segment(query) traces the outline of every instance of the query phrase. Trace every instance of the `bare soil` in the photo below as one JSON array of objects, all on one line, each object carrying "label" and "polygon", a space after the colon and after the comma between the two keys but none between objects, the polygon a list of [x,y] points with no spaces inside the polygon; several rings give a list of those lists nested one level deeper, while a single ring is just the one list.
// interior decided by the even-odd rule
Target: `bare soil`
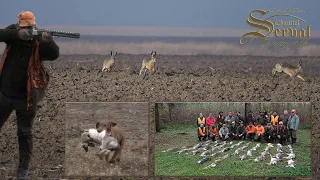
[{"label": "bare soil", "polygon": [[[109,56],[97,55],[62,55],[58,60],[45,63],[52,77],[49,88],[38,112],[34,125],[34,153],[32,161],[30,174],[31,176],[51,179],[64,177],[67,167],[65,163],[66,141],[64,128],[66,124],[65,117],[65,101],[87,101],[92,102],[101,101],[148,101],[152,102],[159,101],[311,101],[313,113],[312,134],[312,157],[313,161],[312,172],[313,177],[320,177],[319,162],[320,153],[319,134],[320,125],[315,121],[320,118],[317,113],[320,107],[320,96],[319,57],[301,57],[304,69],[301,75],[308,81],[302,82],[299,78],[292,82],[288,75],[282,74],[271,75],[271,70],[277,62],[285,62],[293,64],[297,64],[299,57],[267,57],[245,56],[223,56],[201,55],[190,56],[164,55],[157,51],[156,73],[143,79],[138,74],[142,59],[150,55],[136,55],[118,54],[114,71],[109,73],[99,73],[102,67],[103,60]],[[18,155],[15,118],[13,114],[1,130],[0,145],[0,177],[11,176],[15,173]],[[152,117],[151,128],[150,164],[154,162],[153,146],[153,139],[154,122]],[[150,166],[151,176],[154,172],[154,167]],[[56,169],[51,169],[60,165],[63,167]]]}]

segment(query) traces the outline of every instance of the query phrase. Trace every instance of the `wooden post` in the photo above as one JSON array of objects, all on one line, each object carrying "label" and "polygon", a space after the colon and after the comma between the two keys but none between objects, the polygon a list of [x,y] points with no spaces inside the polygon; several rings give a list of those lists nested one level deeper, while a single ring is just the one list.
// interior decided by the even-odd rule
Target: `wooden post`
[{"label": "wooden post", "polygon": [[160,127],[159,116],[158,103],[155,103],[155,120],[156,132],[160,132]]}]

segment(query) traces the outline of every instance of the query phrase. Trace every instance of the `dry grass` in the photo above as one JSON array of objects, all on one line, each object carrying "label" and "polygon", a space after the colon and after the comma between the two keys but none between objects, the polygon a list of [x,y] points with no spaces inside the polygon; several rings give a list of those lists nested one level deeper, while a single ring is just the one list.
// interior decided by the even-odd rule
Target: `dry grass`
[{"label": "dry grass", "polygon": [[[157,41],[153,42],[131,43],[125,43],[121,42],[117,43],[99,42],[95,42],[83,41],[79,40],[79,41],[68,42],[68,41],[58,42],[60,49],[60,54],[109,54],[110,50],[117,51],[120,53],[133,54],[149,54],[152,50],[156,50],[159,54],[170,55],[193,55],[204,54],[227,55],[236,55],[271,56],[293,56],[297,55],[302,56],[320,56],[320,45],[309,45],[297,50],[297,52],[295,55],[293,49],[284,49],[277,52],[271,49],[269,49],[259,46],[255,46],[243,47],[237,44],[225,43],[200,43],[194,42],[174,43]],[[0,43],[0,52],[3,52],[5,45]]]}]

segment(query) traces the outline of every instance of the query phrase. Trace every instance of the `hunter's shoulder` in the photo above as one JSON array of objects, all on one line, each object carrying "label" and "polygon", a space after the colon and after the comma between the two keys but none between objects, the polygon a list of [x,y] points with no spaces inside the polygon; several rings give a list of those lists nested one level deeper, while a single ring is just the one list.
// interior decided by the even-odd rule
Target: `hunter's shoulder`
[{"label": "hunter's shoulder", "polygon": [[9,25],[4,29],[17,29],[17,24],[11,24]]}]

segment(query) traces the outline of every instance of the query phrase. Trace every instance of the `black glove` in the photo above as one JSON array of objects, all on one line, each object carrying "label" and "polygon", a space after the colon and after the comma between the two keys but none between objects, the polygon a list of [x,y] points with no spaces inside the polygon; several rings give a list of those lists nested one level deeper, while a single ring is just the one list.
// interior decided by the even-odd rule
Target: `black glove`
[{"label": "black glove", "polygon": [[27,29],[21,29],[18,31],[18,35],[20,39],[25,41],[30,40],[32,40],[33,36],[31,35]]},{"label": "black glove", "polygon": [[45,32],[43,32],[42,35],[42,42],[47,43],[51,42],[53,39],[53,37],[49,34]]}]

